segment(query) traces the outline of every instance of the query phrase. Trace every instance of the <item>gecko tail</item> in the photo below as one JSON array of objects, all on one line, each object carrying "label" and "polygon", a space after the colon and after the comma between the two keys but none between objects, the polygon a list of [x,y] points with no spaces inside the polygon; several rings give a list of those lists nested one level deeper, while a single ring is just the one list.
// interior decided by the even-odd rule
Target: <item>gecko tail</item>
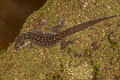
[{"label": "gecko tail", "polygon": [[66,35],[63,37],[69,36],[67,35],[71,35],[75,33],[83,30],[88,28],[89,27],[101,22],[107,19],[108,19],[118,16],[116,15],[112,16],[110,16],[96,19],[86,22],[79,24],[76,25],[70,28],[69,28],[66,30],[60,33],[62,34]]}]

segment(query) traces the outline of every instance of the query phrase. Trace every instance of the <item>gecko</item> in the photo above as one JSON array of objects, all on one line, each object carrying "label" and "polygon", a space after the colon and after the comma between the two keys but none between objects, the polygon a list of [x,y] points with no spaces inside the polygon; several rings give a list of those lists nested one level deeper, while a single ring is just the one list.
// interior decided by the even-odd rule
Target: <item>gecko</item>
[{"label": "gecko", "polygon": [[116,16],[111,16],[100,18],[95,19],[90,21],[75,25],[65,30],[58,33],[49,33],[37,30],[38,31],[34,31],[26,32],[20,34],[16,37],[15,42],[14,48],[17,49],[19,49],[26,45],[25,42],[25,40],[31,41],[30,42],[35,44],[39,46],[46,47],[50,47],[56,44],[61,41],[68,36],[76,33],[77,32],[81,31],[88,28],[89,27],[101,22],[102,21],[107,20],[105,19],[109,19],[117,16],[115,15]]}]

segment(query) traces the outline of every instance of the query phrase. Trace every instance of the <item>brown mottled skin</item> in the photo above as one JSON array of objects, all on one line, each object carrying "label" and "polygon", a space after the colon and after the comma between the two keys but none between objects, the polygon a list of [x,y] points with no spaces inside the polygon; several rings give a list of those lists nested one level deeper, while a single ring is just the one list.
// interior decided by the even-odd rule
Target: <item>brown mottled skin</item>
[{"label": "brown mottled skin", "polygon": [[66,30],[59,33],[54,34],[56,33],[47,33],[40,31],[26,32],[21,34],[16,38],[15,43],[15,49],[17,49],[24,45],[24,41],[26,40],[30,40],[29,41],[40,46],[47,47],[55,45],[57,43],[69,35],[71,35],[75,33],[85,29],[104,20],[109,19],[117,16],[110,16],[108,17],[100,18],[89,21],[84,23],[75,25],[67,29]]}]

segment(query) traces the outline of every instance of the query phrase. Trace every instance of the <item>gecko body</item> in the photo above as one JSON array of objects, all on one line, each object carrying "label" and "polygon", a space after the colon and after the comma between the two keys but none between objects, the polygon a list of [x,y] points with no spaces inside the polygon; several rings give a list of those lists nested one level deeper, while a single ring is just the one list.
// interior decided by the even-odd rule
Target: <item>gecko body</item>
[{"label": "gecko body", "polygon": [[48,33],[40,31],[26,32],[21,34],[16,38],[15,43],[15,49],[17,49],[24,45],[25,40],[29,40],[31,42],[40,46],[47,47],[53,46],[54,45],[60,41],[68,36],[80,31],[85,29],[98,23],[104,20],[109,19],[117,16],[108,16],[110,17],[105,17],[92,20],[84,23],[75,25],[61,32],[54,34],[56,33]]}]

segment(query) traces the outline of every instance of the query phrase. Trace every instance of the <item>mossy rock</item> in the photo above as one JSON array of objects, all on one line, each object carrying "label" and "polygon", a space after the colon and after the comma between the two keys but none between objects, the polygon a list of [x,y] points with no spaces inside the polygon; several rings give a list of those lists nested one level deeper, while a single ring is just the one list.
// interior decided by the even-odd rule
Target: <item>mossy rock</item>
[{"label": "mossy rock", "polygon": [[14,43],[10,45],[10,47],[5,51],[1,53],[0,58],[0,80],[25,80],[23,79],[30,80],[109,80],[120,79],[120,29],[119,25],[120,21],[119,19],[120,9],[120,1],[116,0],[63,0],[47,0],[46,4],[41,8],[33,13],[28,17],[21,30],[21,33],[30,31],[31,30],[40,25],[38,25],[38,24],[47,20],[48,20],[48,25],[44,27],[43,31],[47,31],[49,32],[52,27],[58,24],[61,19],[65,17],[65,25],[62,29],[66,29],[74,25],[91,20],[101,17],[113,15],[119,15],[116,18],[104,21],[104,22],[97,24],[93,27],[82,31],[67,37],[68,40],[72,38],[75,42],[74,44],[70,45],[64,50],[60,50],[60,45],[59,43],[53,47],[48,48],[40,47],[36,45],[35,44],[34,49],[30,49],[28,44],[26,47],[25,47],[19,50],[15,50],[14,47]]}]

